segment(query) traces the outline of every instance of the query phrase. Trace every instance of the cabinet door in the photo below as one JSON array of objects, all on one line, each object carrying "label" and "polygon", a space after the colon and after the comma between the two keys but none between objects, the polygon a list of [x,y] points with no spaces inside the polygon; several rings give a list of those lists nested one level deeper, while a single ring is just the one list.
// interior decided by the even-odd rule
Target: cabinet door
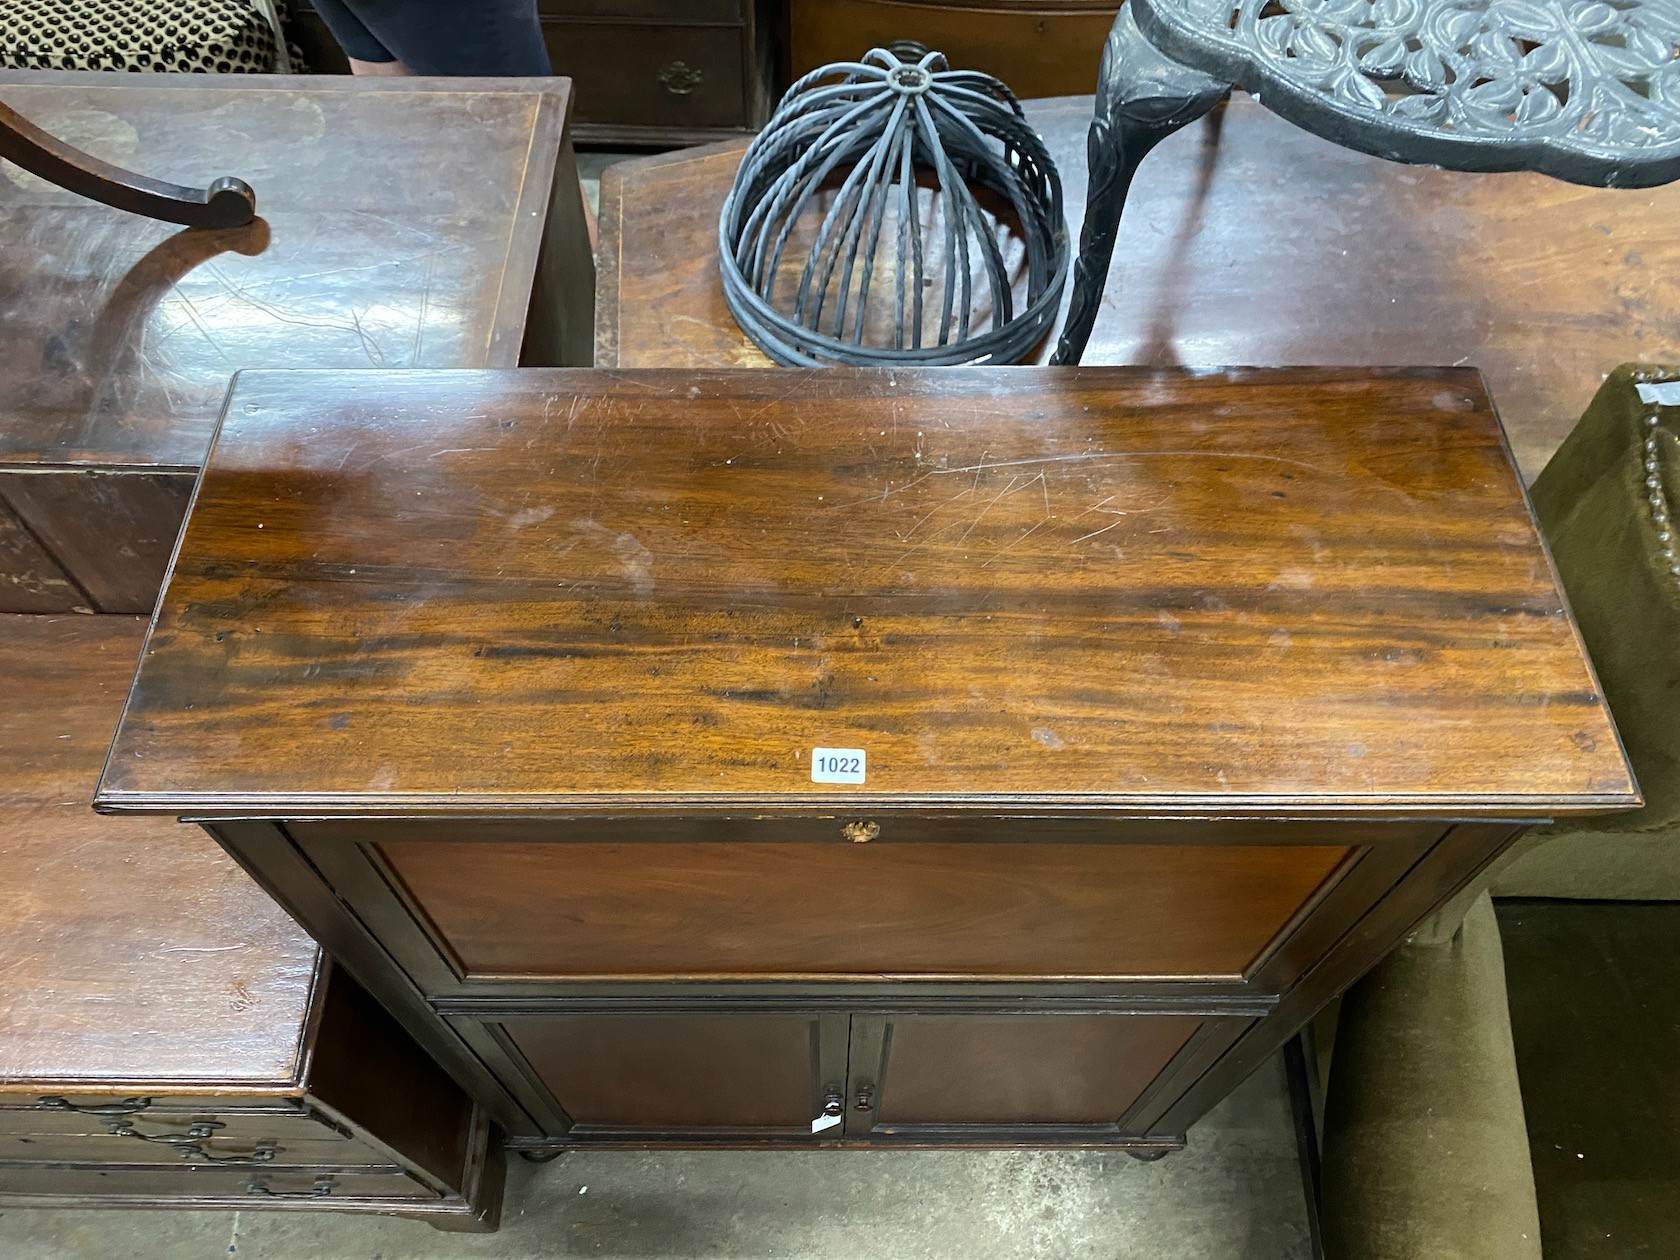
[{"label": "cabinet door", "polygon": [[839,1137],[838,1113],[845,1080],[848,1017],[797,1012],[665,1010],[645,1013],[558,1013],[505,1018],[498,1025],[502,1037],[523,1060],[527,1073],[572,1122],[567,1139],[575,1143],[633,1144],[809,1140]]},{"label": "cabinet door", "polygon": [[972,1141],[977,1144],[1094,1144],[1142,1135],[1125,1131],[1121,1120],[1179,1056],[1218,1039],[1228,1044],[1248,1020],[1196,1015],[1068,1014],[964,1014],[944,1015],[861,1015],[853,1016],[846,1124],[848,1135],[920,1143]]}]

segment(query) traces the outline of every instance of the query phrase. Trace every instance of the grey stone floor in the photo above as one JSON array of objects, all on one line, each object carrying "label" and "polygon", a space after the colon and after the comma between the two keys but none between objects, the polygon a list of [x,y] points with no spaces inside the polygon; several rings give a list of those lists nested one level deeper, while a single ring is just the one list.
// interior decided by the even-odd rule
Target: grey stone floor
[{"label": "grey stone floor", "polygon": [[435,1260],[593,1256],[644,1260],[799,1260],[1018,1260],[1303,1260],[1308,1254],[1306,1222],[1281,1067],[1262,1069],[1192,1131],[1188,1148],[1147,1166],[1118,1153],[1072,1152],[578,1153],[541,1166],[511,1159],[503,1228],[494,1236],[446,1234],[408,1220],[321,1214],[16,1210],[0,1213],[0,1256],[8,1260],[226,1260]]}]

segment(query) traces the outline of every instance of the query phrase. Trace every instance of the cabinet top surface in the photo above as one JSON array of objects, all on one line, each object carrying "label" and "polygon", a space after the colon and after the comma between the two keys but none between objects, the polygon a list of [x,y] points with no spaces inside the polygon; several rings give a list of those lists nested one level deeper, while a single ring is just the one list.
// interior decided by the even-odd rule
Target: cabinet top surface
[{"label": "cabinet top surface", "polygon": [[[1478,374],[1469,369],[1007,369],[926,371],[244,373],[235,384],[98,793],[103,808],[282,816],[397,811],[498,813],[870,808],[1170,811],[1272,815],[1320,811],[1529,816],[1627,807],[1638,797]],[[813,749],[863,750],[863,783],[813,783]]]},{"label": "cabinet top surface", "polygon": [[94,156],[154,178],[200,186],[226,174],[243,178],[256,192],[259,218],[245,228],[192,232],[95,203],[5,164],[0,175],[0,463],[197,467],[209,443],[229,377],[237,368],[500,367],[517,364],[570,87],[566,79],[373,79],[344,76],[175,75],[0,71],[0,99],[36,124]]}]

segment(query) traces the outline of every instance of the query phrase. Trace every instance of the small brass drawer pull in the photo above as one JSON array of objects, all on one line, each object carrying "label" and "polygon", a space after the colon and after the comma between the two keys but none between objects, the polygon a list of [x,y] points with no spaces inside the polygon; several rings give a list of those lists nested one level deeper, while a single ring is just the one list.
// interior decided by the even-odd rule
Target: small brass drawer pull
[{"label": "small brass drawer pull", "polygon": [[865,820],[857,820],[846,823],[842,828],[842,834],[848,840],[854,843],[866,843],[874,840],[880,836],[881,828],[877,822]]}]

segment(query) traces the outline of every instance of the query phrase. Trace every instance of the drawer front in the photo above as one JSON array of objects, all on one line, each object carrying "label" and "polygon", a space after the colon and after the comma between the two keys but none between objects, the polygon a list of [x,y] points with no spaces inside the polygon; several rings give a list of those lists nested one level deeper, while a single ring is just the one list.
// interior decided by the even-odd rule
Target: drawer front
[{"label": "drawer front", "polygon": [[743,30],[728,28],[661,25],[622,25],[544,20],[543,27],[555,73],[573,79],[576,122],[685,128],[746,128],[751,121],[743,79],[745,60]]},{"label": "drawer front", "polygon": [[[114,1125],[145,1135],[186,1139],[197,1126],[213,1126],[211,1133],[215,1141],[248,1144],[293,1144],[309,1142],[348,1142],[349,1138],[313,1114],[302,1111],[290,1112],[230,1110],[223,1107],[183,1110],[155,1105],[131,1109],[121,1103],[74,1100],[83,1110],[55,1109],[41,1106],[0,1109],[0,1136],[73,1135],[108,1137]],[[103,1106],[110,1110],[102,1115],[91,1109]]]},{"label": "drawer front", "polygon": [[762,977],[768,976],[1240,981],[1316,894],[1345,870],[1353,850],[1339,845],[1171,844],[532,842],[388,839],[364,847],[458,974],[470,981]]},{"label": "drawer front", "polygon": [[627,22],[668,20],[687,24],[710,23],[737,23],[745,20],[747,0],[538,0],[538,12],[545,19],[574,19],[622,24]]},{"label": "drawer front", "polygon": [[286,1203],[318,1203],[342,1199],[429,1201],[442,1197],[399,1170],[261,1169],[182,1166],[178,1168],[55,1166],[0,1163],[0,1203],[8,1196],[46,1197],[67,1196],[95,1196],[119,1199],[238,1200],[253,1207]]},{"label": "drawer front", "polygon": [[273,1138],[228,1138],[212,1130],[190,1130],[184,1135],[142,1131],[139,1125],[129,1134],[0,1134],[0,1161],[35,1162],[64,1162],[116,1165],[194,1165],[240,1167],[287,1166],[328,1166],[348,1164],[385,1165],[389,1160],[358,1141],[333,1138],[324,1128],[315,1140],[283,1141]]}]

